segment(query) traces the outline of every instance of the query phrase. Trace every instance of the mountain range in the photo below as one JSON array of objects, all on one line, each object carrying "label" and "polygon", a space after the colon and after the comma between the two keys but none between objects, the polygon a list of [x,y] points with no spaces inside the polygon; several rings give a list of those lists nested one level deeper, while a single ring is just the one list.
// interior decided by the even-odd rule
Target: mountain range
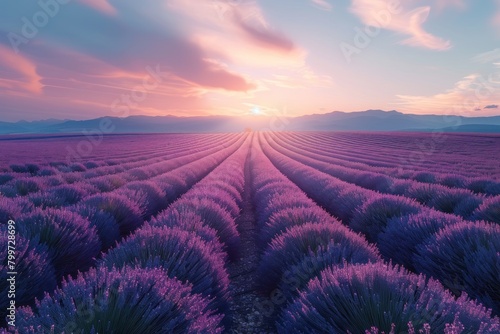
[{"label": "mountain range", "polygon": [[[357,112],[346,112],[336,111],[324,114],[318,114],[295,117],[286,117],[264,116],[260,115],[239,117],[235,116],[197,116],[189,117],[167,116],[132,116],[124,118],[106,117],[87,120],[61,120],[53,119],[38,121],[0,122],[0,134],[49,134],[80,133],[86,131],[97,131],[113,133],[164,133],[173,132],[180,133],[213,132],[239,132],[249,128],[255,130],[292,131],[426,131],[465,132],[500,133],[500,116],[484,117],[474,117],[404,114],[397,111],[368,110]],[[104,123],[106,128],[101,129]]]}]

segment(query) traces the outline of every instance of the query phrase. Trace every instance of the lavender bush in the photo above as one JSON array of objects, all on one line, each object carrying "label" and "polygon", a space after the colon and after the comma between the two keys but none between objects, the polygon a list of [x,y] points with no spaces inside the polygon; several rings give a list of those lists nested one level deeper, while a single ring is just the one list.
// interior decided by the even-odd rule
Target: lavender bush
[{"label": "lavender bush", "polygon": [[224,243],[230,256],[235,257],[238,252],[239,244],[239,234],[234,219],[228,211],[227,211],[214,201],[207,199],[197,199],[181,198],[172,205],[176,210],[185,214],[192,212],[197,214],[202,218],[204,225],[213,228],[217,233],[220,241]]},{"label": "lavender bush", "polygon": [[167,278],[161,269],[135,269],[125,268],[120,271],[103,269],[97,270],[93,269],[75,279],[68,279],[52,296],[47,296],[32,309],[24,308],[20,310],[18,326],[22,329],[22,333],[117,333],[222,333],[222,327],[220,326],[221,316],[215,315],[208,309],[208,300],[198,295],[193,295],[190,286],[185,285],[173,278]]},{"label": "lavender bush", "polygon": [[472,218],[475,220],[483,220],[500,224],[500,196],[496,196],[485,200],[476,210],[473,214]]},{"label": "lavender bush", "polygon": [[448,324],[454,324],[456,314],[467,333],[477,333],[481,327],[484,333],[497,333],[500,325],[498,318],[493,319],[485,309],[463,298],[457,302],[437,281],[427,279],[423,276],[413,275],[402,269],[378,263],[373,264],[346,266],[342,268],[329,268],[322,272],[319,277],[311,281],[305,291],[288,307],[282,313],[278,322],[278,333],[363,333],[374,326],[384,332],[404,333],[410,321],[417,328],[427,325],[436,333],[443,333]]},{"label": "lavender bush", "polygon": [[229,277],[225,269],[224,259],[195,234],[177,229],[145,227],[122,242],[115,248],[108,252],[99,263],[99,267],[116,268],[127,266],[142,268],[160,268],[165,270],[167,276],[193,285],[193,292],[214,299],[211,305],[221,313],[225,312],[227,308]]},{"label": "lavender bush", "polygon": [[220,241],[216,230],[206,225],[200,215],[193,212],[187,212],[173,207],[162,212],[157,216],[149,221],[148,225],[155,227],[166,227],[174,229],[174,228],[183,230],[194,233],[209,245],[211,245],[217,253],[224,254],[224,246]]},{"label": "lavender bush", "polygon": [[98,208],[90,206],[84,205],[79,205],[70,209],[77,213],[84,218],[90,222],[90,226],[94,227],[101,243],[101,250],[105,251],[116,244],[115,243],[121,239],[120,230],[118,225],[113,215],[107,211],[103,211]]},{"label": "lavender bush", "polygon": [[404,197],[390,196],[383,196],[375,196],[367,201],[358,211],[353,218],[349,225],[354,231],[363,233],[366,236],[368,241],[373,242],[377,241],[379,233],[383,232],[389,220],[395,217],[400,217],[405,215],[417,213],[421,211],[421,207],[413,201]]},{"label": "lavender bush", "polygon": [[449,226],[459,223],[462,221],[459,217],[434,211],[425,211],[418,214],[407,215],[389,220],[387,227],[379,236],[378,243],[378,247],[381,253],[384,257],[404,266],[408,269],[414,271],[413,256],[416,252],[417,247],[443,228]]},{"label": "lavender bush", "polygon": [[0,185],[3,185],[14,179],[14,176],[10,173],[1,173],[0,176]]},{"label": "lavender bush", "polygon": [[11,276],[6,273],[16,271],[16,295],[15,300],[17,306],[28,305],[32,304],[36,298],[41,298],[44,292],[50,292],[54,290],[57,284],[55,272],[47,247],[38,243],[38,239],[29,240],[20,236],[16,236],[15,255],[15,270],[10,270],[7,265],[7,227],[4,225],[0,225],[0,244],[5,246],[0,249],[0,256],[2,260],[0,264],[0,293],[2,297],[0,300],[0,326],[4,326],[9,299],[7,297],[10,283],[7,279]]},{"label": "lavender bush", "polygon": [[[500,226],[496,224],[490,224],[482,222],[462,222],[445,228],[417,247],[417,252],[414,256],[414,266],[419,271],[440,280],[448,288],[458,294],[464,291],[470,296],[479,300],[489,307],[493,308],[497,314],[500,314],[500,289],[498,284],[500,255]],[[470,266],[476,262],[479,264]]]},{"label": "lavender bush", "polygon": [[143,224],[144,220],[141,214],[139,207],[134,203],[125,197],[117,194],[101,194],[99,195],[95,195],[88,198],[81,202],[80,205],[86,206],[98,209],[99,211],[106,212],[113,216],[119,227],[121,236],[126,236]]},{"label": "lavender bush", "polygon": [[351,243],[367,245],[366,241],[360,236],[354,233],[341,224],[329,223],[309,223],[302,225],[293,227],[289,230],[273,239],[265,251],[262,257],[261,263],[258,270],[259,285],[263,291],[269,292],[276,288],[286,270],[292,266],[300,263],[306,256],[310,256],[312,250],[315,254],[321,247],[325,247],[332,243],[346,245]]},{"label": "lavender bush", "polygon": [[310,280],[318,276],[325,268],[334,266],[339,268],[349,264],[358,264],[373,263],[381,261],[378,250],[375,246],[368,244],[363,238],[354,238],[348,243],[338,243],[333,241],[325,246],[320,246],[315,252],[311,250],[300,262],[289,267],[284,273],[278,289],[282,292],[289,302],[298,295],[299,292],[305,288]]},{"label": "lavender bush", "polygon": [[294,207],[290,207],[280,210],[276,210],[262,228],[259,234],[259,238],[263,247],[267,246],[274,237],[295,226],[302,225],[306,223],[319,223],[334,222],[334,218],[329,215],[318,207],[306,207],[302,208]]},{"label": "lavender bush", "polygon": [[50,209],[45,210],[35,209],[33,212],[19,217],[16,221],[17,233],[24,238],[30,240],[36,240],[42,245],[48,247],[51,261],[56,271],[56,276],[59,280],[66,275],[70,274],[74,274],[79,270],[87,270],[94,262],[94,258],[98,255],[101,248],[101,244],[97,235],[95,228],[91,226],[89,221],[74,213],[66,210]]},{"label": "lavender bush", "polygon": [[128,183],[116,192],[126,197],[136,204],[141,208],[142,214],[145,219],[149,219],[151,216],[164,209],[168,204],[162,191],[157,185],[149,181],[137,181]]}]

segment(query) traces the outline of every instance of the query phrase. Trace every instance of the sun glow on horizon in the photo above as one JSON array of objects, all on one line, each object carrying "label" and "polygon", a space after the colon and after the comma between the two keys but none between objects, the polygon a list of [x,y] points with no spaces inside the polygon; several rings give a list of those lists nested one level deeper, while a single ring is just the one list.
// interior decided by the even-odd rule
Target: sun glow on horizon
[{"label": "sun glow on horizon", "polygon": [[254,115],[262,115],[262,111],[261,110],[258,106],[254,106],[251,111],[251,114]]}]

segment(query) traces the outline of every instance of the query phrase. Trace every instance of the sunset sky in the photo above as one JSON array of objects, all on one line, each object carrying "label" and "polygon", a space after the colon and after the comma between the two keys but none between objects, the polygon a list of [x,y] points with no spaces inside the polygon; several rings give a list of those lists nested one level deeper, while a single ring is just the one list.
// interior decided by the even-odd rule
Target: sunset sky
[{"label": "sunset sky", "polygon": [[458,114],[466,116],[500,115],[500,0],[356,0],[342,1],[324,0],[262,1],[240,0],[39,0],[8,0],[0,2],[0,121],[36,120],[52,118],[65,119],[88,119],[102,116],[155,115],[270,115],[277,113],[292,116],[328,112],[336,110],[349,111],[380,109],[422,114]]}]

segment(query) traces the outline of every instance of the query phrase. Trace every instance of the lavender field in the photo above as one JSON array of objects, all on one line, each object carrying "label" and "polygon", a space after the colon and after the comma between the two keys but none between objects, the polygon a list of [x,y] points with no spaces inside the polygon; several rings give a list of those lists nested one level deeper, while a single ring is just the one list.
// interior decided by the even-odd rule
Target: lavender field
[{"label": "lavender field", "polygon": [[[0,333],[119,333],[350,333],[354,334],[445,333],[500,333],[500,135],[473,134],[333,132],[250,132],[215,134],[147,134],[106,136],[98,142],[84,142],[84,136],[13,136],[0,138],[0,254],[5,261],[0,264]],[[10,267],[10,240],[15,240],[15,269]],[[9,279],[15,270],[15,299],[4,298],[13,289]]]}]

